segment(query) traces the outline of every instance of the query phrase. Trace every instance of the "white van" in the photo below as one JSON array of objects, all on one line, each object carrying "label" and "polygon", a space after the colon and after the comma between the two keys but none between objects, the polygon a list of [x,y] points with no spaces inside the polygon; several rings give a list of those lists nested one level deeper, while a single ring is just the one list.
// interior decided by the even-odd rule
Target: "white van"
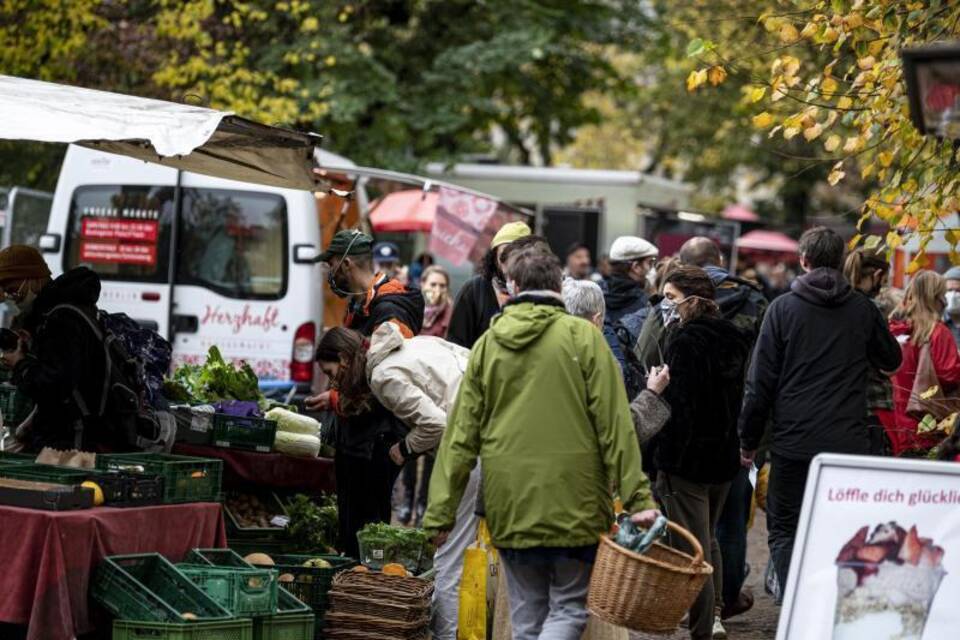
[{"label": "white van", "polygon": [[[40,243],[54,276],[79,265],[91,266],[103,279],[100,307],[110,312],[122,312],[169,338],[174,347],[174,364],[202,362],[210,346],[217,345],[227,359],[248,361],[265,384],[291,382],[302,392],[308,390],[314,375],[313,353],[322,312],[321,268],[313,261],[320,248],[321,236],[315,196],[311,193],[219,179],[71,145],[67,151],[54,196],[47,234]],[[320,151],[324,165],[352,166],[348,160]]]}]

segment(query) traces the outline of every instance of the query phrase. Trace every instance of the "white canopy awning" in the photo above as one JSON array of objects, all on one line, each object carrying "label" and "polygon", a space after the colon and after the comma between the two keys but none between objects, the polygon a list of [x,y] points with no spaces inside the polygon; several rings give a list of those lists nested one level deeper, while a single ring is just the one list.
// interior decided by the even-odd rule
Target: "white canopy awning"
[{"label": "white canopy awning", "polygon": [[71,143],[207,175],[292,189],[316,190],[322,187],[313,173],[315,147],[319,142],[319,136],[261,124],[221,111],[200,107],[8,76],[0,75],[0,139]]}]

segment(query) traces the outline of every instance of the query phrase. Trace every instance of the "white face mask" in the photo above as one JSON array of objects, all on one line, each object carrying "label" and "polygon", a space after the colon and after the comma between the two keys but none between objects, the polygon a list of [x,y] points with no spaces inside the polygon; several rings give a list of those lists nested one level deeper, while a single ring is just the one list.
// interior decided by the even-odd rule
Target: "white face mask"
[{"label": "white face mask", "polygon": [[666,327],[680,319],[676,301],[665,298],[660,302],[660,310],[663,317],[663,322]]},{"label": "white face mask", "polygon": [[510,297],[515,297],[517,294],[517,290],[515,281],[509,279],[506,283],[506,291]]},{"label": "white face mask", "polygon": [[947,291],[945,295],[946,301],[946,312],[949,314],[956,314],[960,313],[960,291]]}]

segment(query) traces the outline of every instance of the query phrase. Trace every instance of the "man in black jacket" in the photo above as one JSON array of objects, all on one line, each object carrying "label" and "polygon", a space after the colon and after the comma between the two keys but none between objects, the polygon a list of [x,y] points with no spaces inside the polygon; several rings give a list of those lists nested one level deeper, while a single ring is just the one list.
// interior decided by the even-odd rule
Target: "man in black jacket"
[{"label": "man in black jacket", "polygon": [[773,411],[772,454],[767,503],[770,556],[781,587],[785,587],[810,461],[819,453],[869,454],[869,443],[866,422],[866,385],[871,366],[890,373],[901,364],[901,350],[875,305],[867,297],[856,294],[841,272],[845,243],[835,232],[822,226],[804,232],[799,245],[800,264],[805,273],[793,282],[790,292],[774,300],[766,313],[750,367],[740,421],[741,455],[744,465],[752,464],[769,415]]},{"label": "man in black jacket", "polygon": [[508,245],[517,240],[531,234],[530,226],[522,222],[513,222],[503,225],[494,237],[489,250],[484,257],[482,272],[469,280],[460,290],[455,301],[446,339],[469,350],[489,326],[491,319],[500,312],[501,307],[509,297],[503,272],[503,253]]}]

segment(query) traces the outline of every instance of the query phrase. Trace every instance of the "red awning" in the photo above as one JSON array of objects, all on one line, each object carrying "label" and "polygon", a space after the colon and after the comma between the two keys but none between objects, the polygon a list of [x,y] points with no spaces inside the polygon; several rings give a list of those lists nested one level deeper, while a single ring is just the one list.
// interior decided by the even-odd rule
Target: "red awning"
[{"label": "red awning", "polygon": [[425,192],[419,189],[409,189],[388,194],[373,203],[369,216],[372,229],[376,232],[431,232],[438,198],[437,192]]},{"label": "red awning", "polygon": [[739,249],[784,253],[796,253],[798,249],[798,242],[781,232],[765,230],[754,230],[743,235],[735,242]]}]

